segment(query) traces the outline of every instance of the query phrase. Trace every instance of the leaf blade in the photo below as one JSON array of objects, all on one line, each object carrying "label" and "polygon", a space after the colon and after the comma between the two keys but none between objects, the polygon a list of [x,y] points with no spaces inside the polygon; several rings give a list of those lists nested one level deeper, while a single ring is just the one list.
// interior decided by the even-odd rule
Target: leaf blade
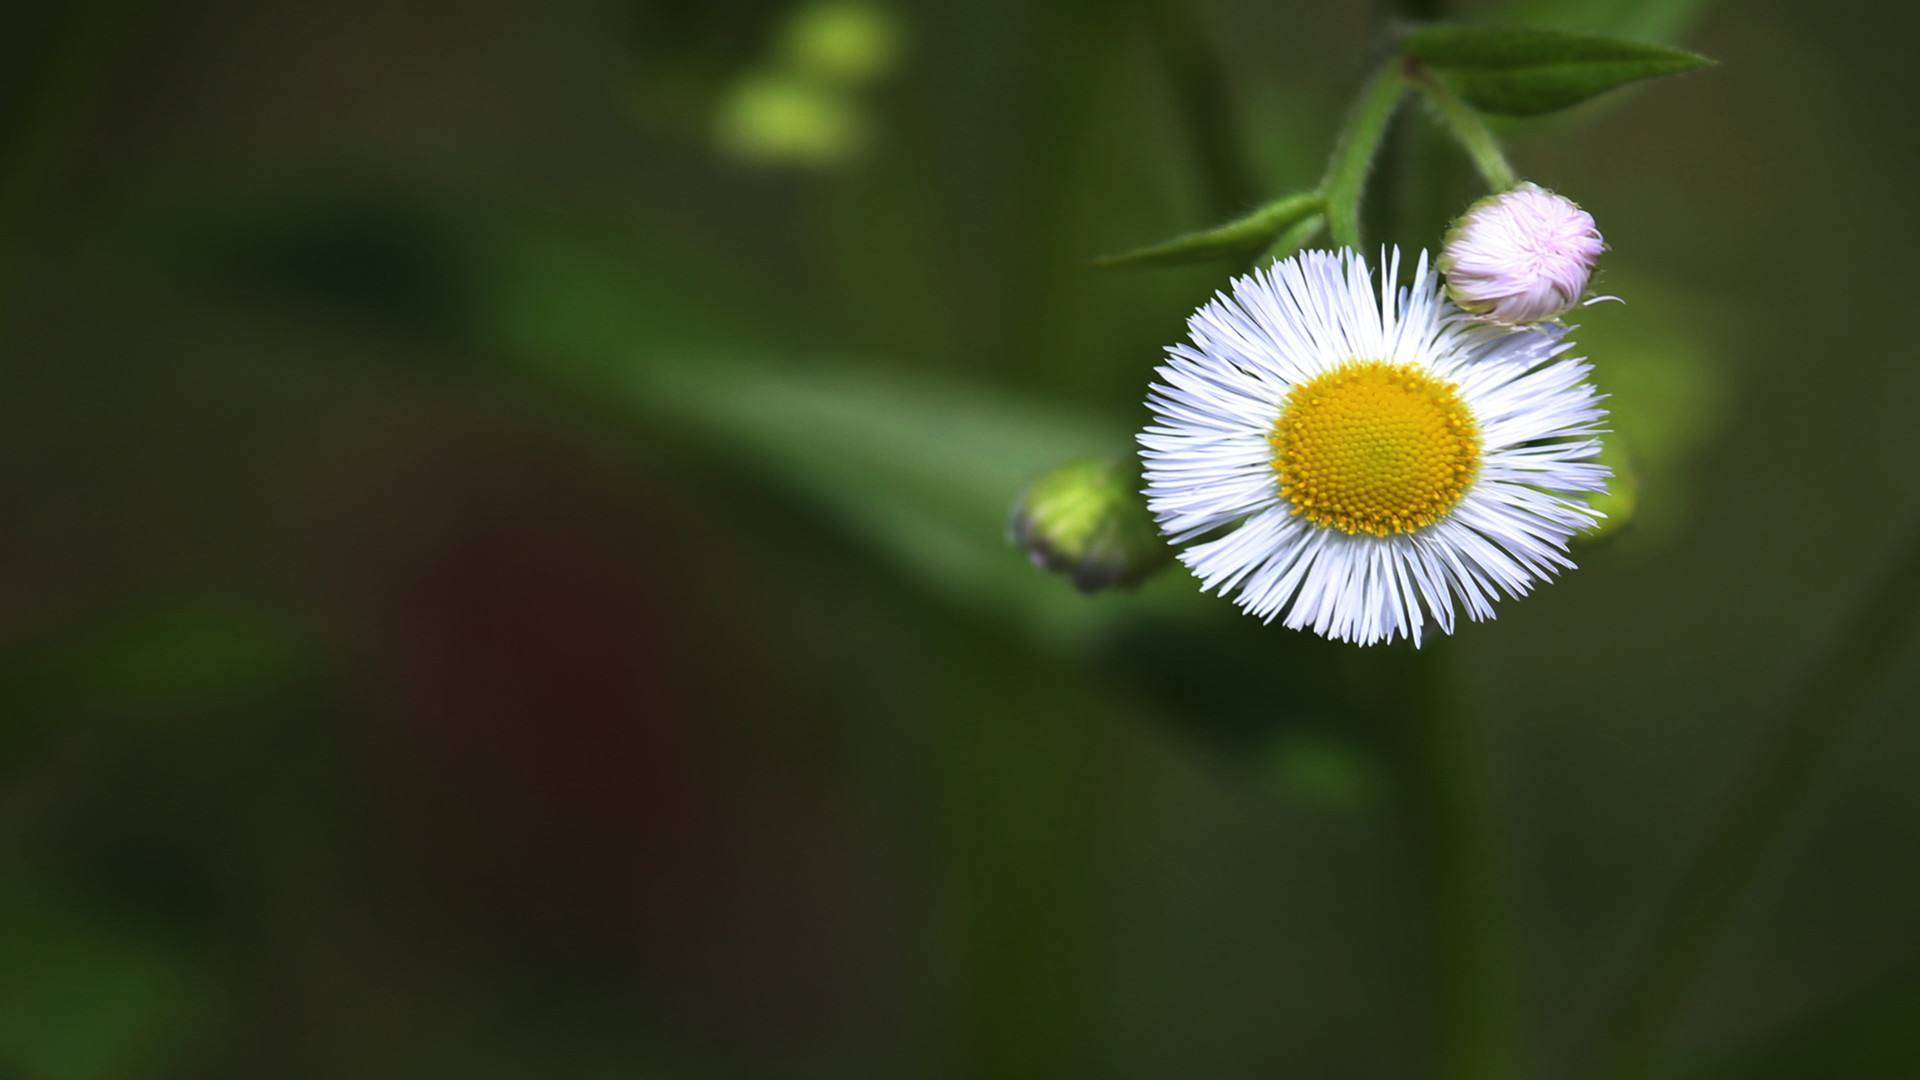
[{"label": "leaf blade", "polygon": [[1679,74],[1713,64],[1712,60],[1693,52],[1617,38],[1534,29],[1433,26],[1413,32],[1403,41],[1403,50],[1477,110],[1500,115],[1533,116],[1565,109],[1636,81]]},{"label": "leaf blade", "polygon": [[1250,256],[1265,247],[1287,228],[1321,211],[1324,201],[1318,192],[1305,192],[1282,197],[1251,213],[1213,228],[1185,234],[1165,242],[1095,259],[1093,265],[1104,268],[1183,265],[1231,256]]}]

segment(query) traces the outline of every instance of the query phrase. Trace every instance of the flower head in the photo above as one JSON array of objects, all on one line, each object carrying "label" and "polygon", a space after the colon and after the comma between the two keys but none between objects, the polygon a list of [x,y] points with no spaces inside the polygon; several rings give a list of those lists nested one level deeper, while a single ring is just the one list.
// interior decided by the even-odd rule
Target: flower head
[{"label": "flower head", "polygon": [[1591,215],[1569,199],[1525,181],[1511,190],[1485,198],[1473,204],[1448,233],[1438,264],[1450,297],[1464,310],[1507,325],[1529,325],[1560,316],[1582,301],[1595,263],[1606,245]]},{"label": "flower head", "polygon": [[1014,506],[1011,528],[1013,540],[1026,550],[1035,566],[1069,575],[1076,587],[1088,593],[1114,586],[1132,586],[1166,563],[1169,555],[1137,490],[1138,474],[1130,460],[1092,460],[1069,463],[1044,474],[1030,486]]},{"label": "flower head", "polygon": [[1165,535],[1188,546],[1179,556],[1208,590],[1228,594],[1248,613],[1335,639],[1367,644],[1408,636],[1418,645],[1427,617],[1450,634],[1458,605],[1473,620],[1488,618],[1499,595],[1516,597],[1568,567],[1567,540],[1601,516],[1575,495],[1604,490],[1607,470],[1596,462],[1603,412],[1584,361],[1564,356],[1571,345],[1560,328],[1514,329],[1471,319],[1444,297],[1423,253],[1410,288],[1396,289],[1400,260],[1395,250],[1377,286],[1364,259],[1352,253],[1306,252],[1236,280],[1188,319],[1190,342],[1172,346],[1147,399],[1155,418],[1140,435],[1149,506]]}]

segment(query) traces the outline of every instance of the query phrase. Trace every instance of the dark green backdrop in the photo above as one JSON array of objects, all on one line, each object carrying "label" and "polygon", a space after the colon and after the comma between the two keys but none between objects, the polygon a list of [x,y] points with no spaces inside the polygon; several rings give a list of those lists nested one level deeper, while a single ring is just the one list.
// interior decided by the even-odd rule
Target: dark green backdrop
[{"label": "dark green backdrop", "polygon": [[[1675,980],[1648,1070],[1684,1078],[1920,1075],[1919,645],[1887,630],[1888,662],[1856,673],[1845,627],[1920,514],[1920,353],[1913,341],[1915,19],[1882,3],[1539,2],[1460,13],[1684,43],[1721,66],[1609,97],[1558,123],[1505,127],[1517,166],[1593,210],[1611,245],[1599,286],[1628,299],[1579,316],[1638,487],[1630,521],[1579,552],[1580,571],[1443,642],[1411,673],[1451,715],[1429,724],[1378,689],[1409,675],[1407,650],[1340,647],[1243,618],[1175,570],[1132,594],[1083,598],[1007,546],[1006,510],[1030,477],[1067,458],[1126,446],[1158,351],[1232,267],[1102,273],[1087,259],[1206,223],[1258,196],[1312,182],[1386,18],[1362,4],[906,2],[851,18],[831,4],[736,0],[679,7],[587,0],[548,4],[68,3],[19,15],[0,50],[0,1036],[0,1077],[1246,1077],[1573,1076],[1605,1056],[1618,1000],[1648,970],[1661,914],[1701,901],[1698,978]],[[1457,156],[1405,117],[1389,150],[1401,190],[1370,209],[1400,244],[1427,245],[1472,190]],[[1783,744],[1786,781],[1757,800],[1751,851],[1702,891],[1682,875],[1755,755]],[[1842,657],[1803,747],[1774,735],[1828,653]],[[1243,174],[1201,167],[1221,146],[1244,147]]]}]

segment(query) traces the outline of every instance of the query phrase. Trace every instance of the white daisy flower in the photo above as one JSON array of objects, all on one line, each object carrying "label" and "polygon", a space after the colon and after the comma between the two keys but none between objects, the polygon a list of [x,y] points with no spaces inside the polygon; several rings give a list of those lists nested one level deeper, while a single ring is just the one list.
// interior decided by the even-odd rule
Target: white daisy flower
[{"label": "white daisy flower", "polygon": [[1418,645],[1428,615],[1444,633],[1454,630],[1457,603],[1473,621],[1491,617],[1499,595],[1518,597],[1571,563],[1567,540],[1602,516],[1574,496],[1604,490],[1608,470],[1595,462],[1604,414],[1585,361],[1564,356],[1571,344],[1558,327],[1517,330],[1475,320],[1446,300],[1422,253],[1410,289],[1395,289],[1401,259],[1395,250],[1377,287],[1362,256],[1309,251],[1236,279],[1188,319],[1190,342],[1172,346],[1147,399],[1155,418],[1140,435],[1148,502],[1163,533],[1177,544],[1205,537],[1179,554],[1207,590],[1229,595],[1250,615],[1362,645],[1408,636]]}]

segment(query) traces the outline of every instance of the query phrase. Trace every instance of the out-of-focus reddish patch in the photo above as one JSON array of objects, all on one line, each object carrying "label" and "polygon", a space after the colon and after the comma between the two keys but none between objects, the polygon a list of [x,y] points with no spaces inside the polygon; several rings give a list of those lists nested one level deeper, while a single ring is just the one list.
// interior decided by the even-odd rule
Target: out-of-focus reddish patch
[{"label": "out-of-focus reddish patch", "polygon": [[518,976],[554,965],[568,980],[657,987],[694,1027],[735,1024],[776,996],[789,1022],[831,1002],[816,992],[822,967],[830,968],[846,877],[834,793],[765,747],[781,704],[770,695],[766,651],[755,647],[749,600],[728,597],[730,560],[750,557],[667,489],[634,490],[632,476],[607,476],[595,465],[513,449],[463,449],[417,474],[393,479],[364,512],[392,515],[355,559],[351,617],[364,627],[359,644],[388,733],[377,733],[368,818],[383,835],[372,839],[417,891],[416,919],[444,918],[444,944],[472,962],[510,966]]}]

